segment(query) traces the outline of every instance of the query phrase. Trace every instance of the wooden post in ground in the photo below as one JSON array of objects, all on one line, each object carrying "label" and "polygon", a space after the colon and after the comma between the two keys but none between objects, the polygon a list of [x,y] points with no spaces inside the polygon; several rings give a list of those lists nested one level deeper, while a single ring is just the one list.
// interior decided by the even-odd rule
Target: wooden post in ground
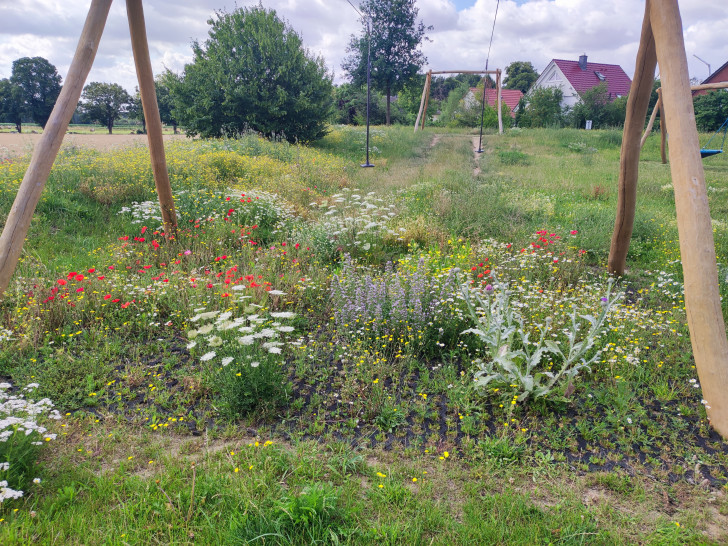
[{"label": "wooden post in ground", "polygon": [[664,101],[661,100],[662,96],[662,90],[661,88],[657,90],[658,96],[658,102],[660,110],[659,112],[660,118],[661,144],[660,148],[661,150],[661,159],[663,165],[667,163],[666,147],[667,133],[667,124],[665,116]]},{"label": "wooden post in ground", "polygon": [[431,84],[432,72],[428,70],[426,81],[426,88],[425,103],[422,117],[421,122],[421,129],[424,129],[429,101],[430,92],[431,88]]},{"label": "wooden post in ground", "polygon": [[658,92],[658,99],[655,104],[647,126],[641,139],[640,144],[640,148],[643,148],[646,141],[651,132],[658,112],[661,107],[661,99]]},{"label": "wooden post in ground", "polygon": [[694,358],[711,425],[724,437],[728,439],[728,346],[720,299],[714,242],[699,141],[695,120],[681,20],[677,0],[650,0],[650,19],[654,36],[662,83],[663,106],[671,137],[671,171],[674,189],[680,247],[684,276],[685,304]]},{"label": "wooden post in ground", "polygon": [[92,0],[80,39],[62,89],[40,139],[36,147],[5,224],[0,240],[0,294],[5,292],[17,265],[32,217],[72,116],[76,109],[87,76],[92,66],[109,12],[111,0]]},{"label": "wooden post in ground", "polygon": [[499,130],[499,134],[503,134],[502,104],[501,81],[501,70],[497,69],[496,79],[497,97],[498,124]]},{"label": "wooden post in ground", "polygon": [[640,139],[649,104],[657,61],[654,38],[651,29],[649,12],[650,0],[647,0],[633,81],[628,98],[620,159],[617,212],[608,261],[609,272],[620,276],[624,274],[627,255],[633,230],[635,213],[640,151]]},{"label": "wooden post in ground", "polygon": [[148,46],[142,0],[127,0],[126,4],[133,51],[138,79],[144,118],[145,117],[149,148],[155,183],[161,210],[165,236],[172,238],[176,237],[177,220],[172,192],[167,169],[164,147],[161,122]]}]

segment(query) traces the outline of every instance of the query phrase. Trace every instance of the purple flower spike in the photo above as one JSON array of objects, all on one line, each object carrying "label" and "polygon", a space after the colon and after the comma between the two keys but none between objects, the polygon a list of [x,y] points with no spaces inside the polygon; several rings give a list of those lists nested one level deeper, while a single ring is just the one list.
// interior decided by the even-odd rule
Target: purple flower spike
[{"label": "purple flower spike", "polygon": [[492,292],[493,290],[493,286],[491,284],[487,284],[489,285],[486,285],[485,290],[487,292]]}]

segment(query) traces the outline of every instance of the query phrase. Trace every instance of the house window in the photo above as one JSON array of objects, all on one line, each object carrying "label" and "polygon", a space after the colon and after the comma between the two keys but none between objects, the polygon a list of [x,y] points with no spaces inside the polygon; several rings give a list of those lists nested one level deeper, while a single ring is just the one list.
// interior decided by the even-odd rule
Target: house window
[{"label": "house window", "polygon": [[605,81],[606,79],[604,75],[600,72],[599,71],[595,71],[595,74],[600,81]]}]

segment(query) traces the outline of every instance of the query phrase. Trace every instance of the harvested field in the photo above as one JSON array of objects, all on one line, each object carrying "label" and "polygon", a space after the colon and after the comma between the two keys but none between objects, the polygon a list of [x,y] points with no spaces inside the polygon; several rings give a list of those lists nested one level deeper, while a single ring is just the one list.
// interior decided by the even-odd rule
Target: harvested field
[{"label": "harvested field", "polygon": [[[137,134],[67,134],[64,138],[63,146],[73,146],[88,147],[105,151],[116,149],[132,145],[146,145],[148,136]],[[38,133],[0,133],[0,158],[13,157],[30,153],[42,135]],[[164,140],[168,141],[172,139],[184,139],[188,137],[181,135],[164,135]]]}]

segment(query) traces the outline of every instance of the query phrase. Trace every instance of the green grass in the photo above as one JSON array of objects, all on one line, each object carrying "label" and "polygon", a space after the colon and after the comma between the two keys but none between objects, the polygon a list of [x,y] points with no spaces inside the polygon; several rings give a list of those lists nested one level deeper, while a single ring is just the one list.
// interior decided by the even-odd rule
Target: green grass
[{"label": "green grass", "polygon": [[[606,286],[605,264],[613,225],[621,134],[615,131],[519,130],[484,136],[484,153],[475,157],[471,133],[373,127],[372,169],[364,169],[363,128],[336,128],[312,149],[258,140],[185,142],[168,146],[169,167],[180,210],[180,234],[166,242],[150,212],[139,222],[122,208],[154,197],[148,160],[142,148],[102,153],[68,149],[55,167],[35,215],[14,283],[0,303],[0,375],[16,385],[39,382],[38,396],[49,396],[64,415],[55,440],[43,446],[36,484],[21,499],[0,505],[2,543],[462,544],[546,544],[719,543],[727,538],[728,447],[708,425],[696,377],[685,316],[674,205],[668,167],[661,164],[656,139],[647,142],[640,166],[639,203],[627,274],[618,288],[626,293],[598,341],[604,354],[590,372],[581,372],[570,387],[528,404],[514,403],[510,385],[482,390],[472,385],[479,359],[490,359],[476,335],[459,333],[474,325],[456,290],[444,295],[437,315],[421,322],[413,294],[442,288],[449,274],[474,287],[506,283],[533,339],[549,317],[561,342],[571,308],[597,314]],[[719,155],[705,163],[719,262],[727,264],[728,237],[721,215],[727,208],[728,163]],[[0,218],[11,208],[24,159],[0,169]],[[376,283],[387,278],[389,294],[379,311],[356,281]],[[361,308],[346,324],[336,319],[348,304]],[[344,297],[330,294],[335,282],[354,287]],[[545,372],[560,363],[551,356],[539,364]],[[401,292],[409,304],[398,308]]]}]

